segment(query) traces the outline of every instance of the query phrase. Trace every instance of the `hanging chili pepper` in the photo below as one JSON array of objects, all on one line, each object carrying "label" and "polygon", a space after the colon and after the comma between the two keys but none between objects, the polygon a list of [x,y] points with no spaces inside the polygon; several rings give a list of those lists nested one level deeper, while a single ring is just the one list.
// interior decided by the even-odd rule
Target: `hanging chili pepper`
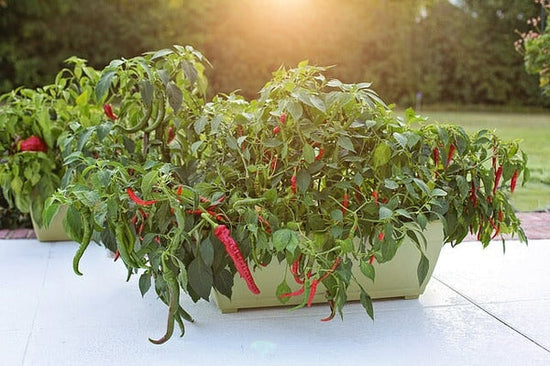
[{"label": "hanging chili pepper", "polygon": [[105,114],[109,119],[114,120],[118,119],[118,116],[115,114],[114,113],[111,105],[109,104],[104,104],[103,109]]},{"label": "hanging chili pepper", "polygon": [[345,193],[343,197],[342,205],[343,207],[341,209],[343,214],[345,214],[349,205],[349,197],[347,193]]},{"label": "hanging chili pepper", "polygon": [[498,221],[501,222],[503,221],[503,211],[501,210],[499,210],[498,215]]},{"label": "hanging chili pepper", "polygon": [[310,291],[309,296],[307,302],[307,306],[310,307],[311,307],[316,291],[318,283],[319,282],[315,279],[313,279],[311,284],[310,287]]},{"label": "hanging chili pepper", "polygon": [[437,167],[440,158],[438,146],[433,149],[433,153],[434,165]]},{"label": "hanging chili pepper", "polygon": [[291,192],[295,194],[297,190],[297,179],[296,175],[293,175],[290,180],[291,186],[290,185],[291,191]]},{"label": "hanging chili pepper", "polygon": [[298,271],[299,263],[302,256],[301,253],[298,258],[295,262],[293,262],[290,268],[291,273],[293,276],[296,283],[300,284],[304,284],[304,280],[299,277]]},{"label": "hanging chili pepper", "polygon": [[336,313],[334,304],[334,300],[330,300],[328,301],[331,311],[331,312],[328,317],[322,319],[320,320],[324,322],[329,321],[333,319]]},{"label": "hanging chili pepper", "polygon": [[273,134],[276,135],[280,132],[280,126],[277,126],[273,128]]},{"label": "hanging chili pepper", "polygon": [[257,216],[258,220],[262,225],[266,233],[271,234],[272,231],[269,223],[263,216],[259,215]]},{"label": "hanging chili pepper", "polygon": [[383,241],[385,237],[385,233],[384,232],[380,232],[378,236],[378,240],[381,241]]},{"label": "hanging chili pepper", "polygon": [[477,190],[475,184],[475,183],[472,179],[471,183],[470,196],[470,200],[474,206],[475,208],[477,205],[477,196],[476,192]]},{"label": "hanging chili pepper", "polygon": [[261,293],[256,285],[253,278],[249,268],[241,253],[239,248],[237,244],[234,239],[230,235],[230,230],[224,225],[218,225],[214,230],[215,235],[224,245],[226,251],[232,260],[237,270],[241,276],[246,282],[248,287],[252,293],[257,294]]},{"label": "hanging chili pepper", "polygon": [[516,187],[518,175],[518,171],[519,170],[515,169],[512,176],[511,181],[510,189],[511,193],[513,193]]},{"label": "hanging chili pepper", "polygon": [[119,249],[117,249],[114,255],[114,261],[117,261],[120,256],[120,254]]},{"label": "hanging chili pepper", "polygon": [[293,292],[281,294],[279,297],[282,298],[298,296],[304,293],[304,287],[303,287],[298,290]]},{"label": "hanging chili pepper", "polygon": [[373,197],[375,205],[376,204],[380,203],[378,201],[378,193],[377,191],[373,191],[371,195]]},{"label": "hanging chili pepper", "polygon": [[287,119],[287,115],[284,113],[280,115],[280,122],[283,124],[285,124]]},{"label": "hanging chili pepper", "polygon": [[496,195],[497,190],[502,174],[503,167],[500,165],[497,170],[495,176],[495,180],[493,190],[493,195]]},{"label": "hanging chili pepper", "polygon": [[316,157],[315,158],[316,161],[318,161],[323,157],[325,150],[324,148],[320,148],[318,153]]},{"label": "hanging chili pepper", "polygon": [[372,265],[375,259],[375,255],[371,255],[369,259],[369,264],[370,264]]},{"label": "hanging chili pepper", "polygon": [[333,264],[329,269],[319,280],[320,283],[330,276],[330,274],[332,274],[340,264],[341,262],[341,258],[339,257],[337,257],[333,263]]},{"label": "hanging chili pepper", "polygon": [[139,198],[135,193],[132,188],[127,188],[127,193],[130,199],[136,203],[137,204],[143,206],[147,206],[152,205],[158,202],[157,200],[151,200],[145,201]]},{"label": "hanging chili pepper", "polygon": [[176,191],[177,196],[181,196],[183,187],[183,185],[179,185]]},{"label": "hanging chili pepper", "polygon": [[174,139],[176,134],[175,129],[171,126],[170,126],[167,133],[167,143],[170,144],[173,140]]},{"label": "hanging chili pepper", "polygon": [[243,136],[244,132],[243,131],[243,126],[240,124],[238,124],[237,127],[237,132],[239,137]]},{"label": "hanging chili pepper", "polygon": [[277,156],[275,155],[274,154],[271,160],[270,167],[272,171],[276,171],[275,170],[277,167]]},{"label": "hanging chili pepper", "polygon": [[445,166],[446,169],[449,165],[454,155],[456,148],[457,147],[453,144],[450,145],[448,156],[447,159]]}]

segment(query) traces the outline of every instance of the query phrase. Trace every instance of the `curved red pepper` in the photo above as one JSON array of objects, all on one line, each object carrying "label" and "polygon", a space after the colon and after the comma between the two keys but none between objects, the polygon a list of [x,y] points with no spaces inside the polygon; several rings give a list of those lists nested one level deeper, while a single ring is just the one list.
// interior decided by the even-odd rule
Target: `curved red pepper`
[{"label": "curved red pepper", "polygon": [[130,199],[137,204],[143,206],[147,206],[152,205],[158,202],[159,201],[153,200],[148,200],[146,201],[139,198],[135,193],[132,188],[127,188],[127,193]]}]

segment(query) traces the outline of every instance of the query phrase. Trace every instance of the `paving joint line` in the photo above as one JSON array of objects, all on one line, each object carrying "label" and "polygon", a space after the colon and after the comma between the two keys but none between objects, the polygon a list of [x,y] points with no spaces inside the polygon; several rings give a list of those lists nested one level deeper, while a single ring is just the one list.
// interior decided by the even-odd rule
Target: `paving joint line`
[{"label": "paving joint line", "polygon": [[545,351],[550,353],[550,349],[546,347],[536,340],[520,331],[520,330],[509,324],[499,317],[483,307],[468,296],[462,293],[453,287],[436,277],[432,275],[433,280],[434,279],[458,295],[462,297],[471,304],[496,320],[511,330],[525,338]]}]

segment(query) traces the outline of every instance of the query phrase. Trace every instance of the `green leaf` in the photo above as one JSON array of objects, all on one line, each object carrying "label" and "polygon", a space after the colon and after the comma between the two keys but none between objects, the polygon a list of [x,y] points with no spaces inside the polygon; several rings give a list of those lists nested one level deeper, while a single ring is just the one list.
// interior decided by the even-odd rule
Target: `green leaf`
[{"label": "green leaf", "polygon": [[421,253],[421,258],[417,268],[417,273],[419,284],[420,285],[422,285],[426,278],[429,268],[429,262],[428,258],[423,254],[425,253]]},{"label": "green leaf", "polygon": [[183,94],[181,90],[175,83],[171,82],[167,85],[167,90],[168,100],[170,105],[175,113],[177,113],[181,107],[182,106],[183,98]]},{"label": "green leaf", "polygon": [[148,79],[144,79],[139,82],[141,96],[145,106],[150,106],[152,102],[154,89],[152,84]]},{"label": "green leaf", "polygon": [[299,191],[303,193],[307,191],[311,183],[311,176],[307,170],[302,170],[297,171],[297,177],[296,175],[297,181],[297,186]]},{"label": "green leaf", "polygon": [[204,240],[203,240],[200,246],[200,251],[202,259],[207,266],[212,266],[214,258],[214,248],[212,244],[208,238]]},{"label": "green leaf", "polygon": [[273,235],[273,245],[276,250],[280,252],[287,250],[293,254],[298,245],[299,241],[298,235],[295,231],[288,229],[278,229]]},{"label": "green leaf", "polygon": [[432,192],[432,196],[438,197],[442,197],[447,196],[447,192],[441,189],[437,188],[435,188]]},{"label": "green leaf", "polygon": [[337,222],[342,222],[343,220],[343,214],[341,210],[339,209],[333,209],[330,214],[332,219]]},{"label": "green leaf", "polygon": [[361,290],[360,297],[360,301],[370,318],[374,320],[374,314],[372,300],[370,296],[362,289]]},{"label": "green leaf", "polygon": [[196,258],[188,265],[188,277],[189,283],[193,290],[203,299],[208,300],[210,295],[211,290],[213,283],[212,273],[211,268],[207,266],[200,258]]},{"label": "green leaf", "polygon": [[338,140],[338,145],[346,150],[355,152],[355,150],[352,142],[350,138],[346,136],[341,136]]},{"label": "green leaf", "polygon": [[191,85],[194,85],[198,78],[198,73],[195,67],[189,62],[185,60],[181,61],[181,66],[187,79],[189,80]]},{"label": "green leaf", "polygon": [[116,74],[115,70],[106,70],[102,75],[97,84],[95,90],[95,94],[96,100],[98,103],[102,102],[102,101],[109,89],[111,85],[113,79]]},{"label": "green leaf", "polygon": [[214,285],[215,289],[225,296],[230,299],[232,294],[232,290],[234,282],[234,277],[232,273],[225,268],[214,274]]},{"label": "green leaf", "polygon": [[282,302],[280,303],[285,303],[289,301],[291,297],[286,297],[282,298],[281,295],[286,294],[291,292],[291,289],[285,279],[283,279],[283,281],[277,286],[276,293],[276,297]]},{"label": "green leaf", "polygon": [[379,218],[380,220],[384,220],[393,216],[393,211],[388,208],[384,206],[381,206],[379,209]]},{"label": "green leaf", "polygon": [[151,286],[151,275],[149,272],[145,272],[140,276],[139,281],[139,287],[142,297],[147,293]]},{"label": "green leaf", "polygon": [[155,52],[151,58],[151,60],[154,60],[158,58],[161,58],[168,55],[172,54],[174,51],[170,49],[162,49],[160,50]]},{"label": "green leaf", "polygon": [[152,191],[153,186],[156,181],[158,172],[156,169],[153,169],[144,176],[142,180],[141,187],[141,191],[148,194],[148,193]]},{"label": "green leaf", "polygon": [[375,167],[379,167],[388,163],[391,158],[391,150],[389,146],[385,143],[378,144],[374,151],[373,161]]},{"label": "green leaf", "polygon": [[298,121],[301,117],[303,113],[303,108],[301,104],[295,101],[291,101],[287,106],[288,110],[295,121]]},{"label": "green leaf", "polygon": [[384,184],[386,188],[391,189],[395,189],[399,188],[399,184],[396,182],[390,179],[386,178],[384,181]]},{"label": "green leaf", "polygon": [[402,148],[405,148],[407,145],[408,140],[406,136],[402,134],[395,132],[394,131],[393,136],[397,141]]},{"label": "green leaf", "polygon": [[45,227],[49,227],[53,219],[58,212],[60,208],[61,204],[54,202],[55,203],[50,203],[50,199],[48,199],[45,204],[45,208],[42,214],[42,217],[43,223]]},{"label": "green leaf", "polygon": [[364,260],[361,260],[360,263],[360,269],[363,274],[364,275],[368,278],[372,280],[374,283],[375,277],[375,269],[373,265]]},{"label": "green leaf", "polygon": [[303,156],[305,161],[309,164],[313,163],[315,159],[315,154],[314,150],[312,146],[308,144],[305,144],[303,147]]}]

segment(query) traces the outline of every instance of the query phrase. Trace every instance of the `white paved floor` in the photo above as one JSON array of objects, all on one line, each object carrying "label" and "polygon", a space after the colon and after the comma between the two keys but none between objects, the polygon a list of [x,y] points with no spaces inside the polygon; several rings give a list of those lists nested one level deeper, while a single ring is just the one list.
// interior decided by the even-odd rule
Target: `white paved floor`
[{"label": "white paved floor", "polygon": [[369,319],[358,303],[346,306],[343,323],[339,318],[325,324],[319,321],[328,311],[325,305],[292,312],[285,308],[244,311],[234,314],[220,314],[214,304],[203,302],[196,304],[184,299],[186,307],[196,319],[195,324],[188,324],[183,339],[175,335],[166,345],[156,346],[148,342],[147,337],[159,338],[164,332],[166,308],[151,292],[142,299],[135,279],[125,283],[126,271],[119,262],[113,263],[102,248],[92,245],[81,262],[82,278],[72,274],[71,263],[76,243],[40,243],[34,240],[0,240],[0,365],[316,365],[550,365],[550,240],[531,241],[529,246],[508,241],[505,256],[499,243],[483,251],[478,243],[464,243],[455,248],[445,247],[426,291],[418,300],[375,301],[375,322]]}]

